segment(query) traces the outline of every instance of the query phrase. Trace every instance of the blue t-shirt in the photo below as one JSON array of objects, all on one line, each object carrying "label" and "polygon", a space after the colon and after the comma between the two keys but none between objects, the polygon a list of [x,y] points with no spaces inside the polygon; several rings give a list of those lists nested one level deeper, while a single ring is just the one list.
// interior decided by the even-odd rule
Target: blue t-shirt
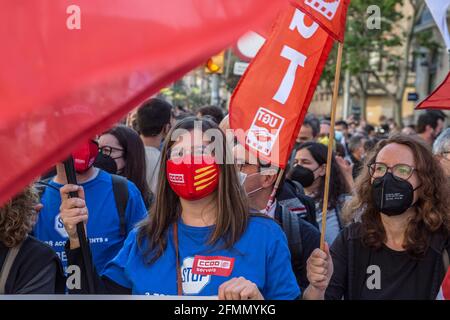
[{"label": "blue t-shirt", "polygon": [[[87,226],[87,234],[89,238],[93,259],[93,263],[99,272],[104,269],[105,264],[114,258],[122,247],[127,236],[120,236],[120,221],[113,190],[111,175],[105,171],[99,170],[98,175],[93,179],[81,185],[84,189],[89,216]],[[59,192],[51,187],[47,187],[42,195],[41,202],[44,206],[39,214],[37,223],[33,232],[35,237],[51,246],[56,251],[62,262],[65,269],[67,266],[67,258],[64,249],[65,243],[68,238],[62,222],[59,216],[59,209],[61,204],[61,200]],[[143,219],[146,215],[146,209],[140,192],[132,182],[128,181],[128,188],[129,196],[125,214],[127,229],[127,234],[134,228],[135,224]],[[50,181],[49,183],[59,189],[63,185]]]},{"label": "blue t-shirt", "polygon": [[[235,277],[242,277],[256,284],[265,299],[294,299],[301,295],[291,265],[290,254],[284,233],[274,220],[267,218],[251,217],[247,229],[231,250],[224,249],[220,243],[213,247],[207,244],[210,235],[214,227],[194,227],[183,224],[180,218],[178,226],[179,250],[183,292],[184,295],[212,296],[218,295],[219,285]],[[106,266],[102,275],[107,277],[123,287],[130,288],[133,294],[158,295],[177,295],[176,257],[173,240],[173,230],[171,226],[168,232],[167,247],[162,256],[152,264],[148,264],[144,259],[143,252],[147,246],[147,240],[144,240],[142,246],[138,247],[136,230],[129,235],[122,249],[116,257]],[[195,264],[210,272],[202,275],[192,273]],[[195,258],[198,263],[194,263]]]}]

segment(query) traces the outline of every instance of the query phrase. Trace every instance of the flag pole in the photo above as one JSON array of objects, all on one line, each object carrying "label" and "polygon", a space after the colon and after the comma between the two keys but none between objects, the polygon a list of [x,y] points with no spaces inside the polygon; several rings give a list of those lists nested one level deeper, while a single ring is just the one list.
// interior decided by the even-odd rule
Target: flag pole
[{"label": "flag pole", "polygon": [[333,95],[332,99],[331,112],[331,120],[327,159],[326,167],[325,186],[323,203],[322,216],[322,225],[320,243],[320,248],[324,251],[325,243],[326,224],[327,218],[327,212],[329,195],[331,168],[332,157],[334,140],[335,132],[336,111],[339,92],[339,85],[341,69],[343,48],[343,43],[339,42],[338,51],[335,74]]},{"label": "flag pole", "polygon": [[[76,225],[77,234],[79,239],[80,245],[80,249],[82,256],[86,274],[87,288],[89,294],[95,294],[94,279],[93,274],[94,270],[91,251],[90,248],[89,241],[87,237],[85,227],[83,222],[81,222]],[[75,170],[73,157],[69,155],[69,158],[64,161],[65,173],[66,173],[67,183],[77,185],[77,180]],[[69,195],[70,198],[74,198],[78,197],[78,192],[70,192]]]},{"label": "flag pole", "polygon": [[268,213],[274,201],[276,193],[278,189],[282,179],[284,172],[285,169],[280,169],[279,173],[278,174],[277,179],[274,186],[265,210],[266,210],[266,214]]}]

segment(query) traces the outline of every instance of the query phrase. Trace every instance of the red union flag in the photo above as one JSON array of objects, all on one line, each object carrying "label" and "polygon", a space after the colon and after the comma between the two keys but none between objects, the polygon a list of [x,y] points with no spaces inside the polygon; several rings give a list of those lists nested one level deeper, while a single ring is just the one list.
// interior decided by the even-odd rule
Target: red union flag
[{"label": "red union flag", "polygon": [[236,130],[241,129],[247,132],[244,136],[237,134],[238,141],[258,157],[282,168],[285,167],[297,134],[308,108],[329,53],[333,44],[333,38],[315,22],[301,11],[291,5],[278,19],[270,36],[248,68],[238,85],[232,97],[230,107],[230,127]]},{"label": "red union flag", "polygon": [[291,0],[292,4],[307,14],[324,29],[333,36],[334,39],[343,43],[345,30],[347,12],[350,0]]},{"label": "red union flag", "polygon": [[262,5],[260,0],[76,0],[18,0],[0,2],[0,40],[0,205],[52,165],[68,156],[76,146],[113,125],[129,111],[163,87],[205,61],[211,56],[234,42],[246,32],[264,25],[288,4],[286,0],[272,0]]}]

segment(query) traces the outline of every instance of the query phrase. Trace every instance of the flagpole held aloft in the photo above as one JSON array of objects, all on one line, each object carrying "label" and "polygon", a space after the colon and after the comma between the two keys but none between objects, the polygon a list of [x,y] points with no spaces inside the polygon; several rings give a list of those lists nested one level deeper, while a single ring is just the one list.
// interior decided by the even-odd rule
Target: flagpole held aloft
[{"label": "flagpole held aloft", "polygon": [[335,128],[336,116],[337,103],[339,91],[339,85],[341,69],[342,61],[343,47],[343,43],[339,42],[338,47],[338,51],[334,83],[333,95],[331,109],[331,118],[330,133],[328,147],[327,161],[326,168],[325,185],[323,205],[322,214],[322,226],[321,233],[320,246],[321,250],[324,250],[325,246],[326,222],[327,220],[327,212],[329,195],[331,168],[334,138],[335,134],[334,133]]}]

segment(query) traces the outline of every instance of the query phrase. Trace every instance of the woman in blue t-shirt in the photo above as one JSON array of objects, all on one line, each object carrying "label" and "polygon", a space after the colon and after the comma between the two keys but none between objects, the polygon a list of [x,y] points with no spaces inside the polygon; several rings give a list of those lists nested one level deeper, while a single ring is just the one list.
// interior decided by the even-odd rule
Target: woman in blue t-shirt
[{"label": "woman in blue t-shirt", "polygon": [[[231,153],[225,152],[227,144],[224,135],[212,121],[206,119],[186,118],[178,123],[168,135],[161,154],[161,169],[156,200],[149,216],[128,237],[121,251],[105,268],[100,276],[94,275],[96,293],[161,295],[184,295],[217,296],[221,299],[295,299],[301,296],[291,267],[289,251],[284,233],[274,220],[261,216],[250,216],[245,194],[239,182]],[[76,231],[76,224],[88,218],[81,187],[67,185],[61,189],[62,200],[61,215],[70,240],[67,252],[69,263],[82,267],[83,263]],[[313,261],[326,267],[310,269],[312,284],[305,292],[306,298],[314,298],[325,288],[329,279],[328,258],[323,252],[316,252]],[[79,191],[80,198],[68,198],[69,191]],[[86,292],[86,278],[82,277],[82,288],[75,293]]]}]

